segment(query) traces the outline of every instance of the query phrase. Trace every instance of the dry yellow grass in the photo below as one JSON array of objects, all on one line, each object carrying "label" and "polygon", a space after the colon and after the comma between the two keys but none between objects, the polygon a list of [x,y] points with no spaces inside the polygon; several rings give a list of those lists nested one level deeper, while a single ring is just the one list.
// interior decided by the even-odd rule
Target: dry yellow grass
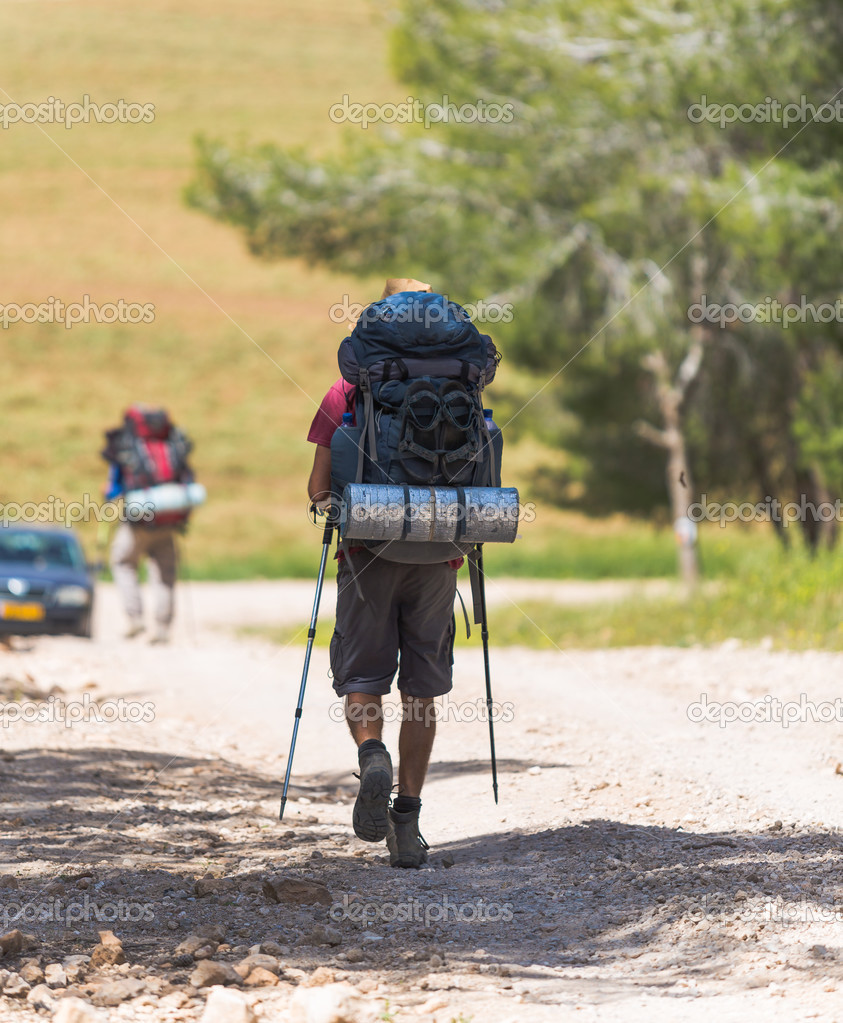
[{"label": "dry yellow grass", "polygon": [[[3,372],[0,388],[0,426],[4,440],[0,501],[42,501],[53,495],[68,501],[99,492],[104,476],[102,433],[133,399],[164,403],[196,440],[195,466],[211,497],[191,529],[190,554],[201,571],[236,574],[308,570],[316,537],[305,516],[304,484],[312,455],[304,437],[316,404],[337,374],[335,352],[344,330],[329,319],[328,309],[346,293],[356,302],[378,295],[381,281],[334,275],[290,261],[266,265],[250,256],[237,233],[184,206],[181,192],[193,173],[193,138],[202,134],[236,142],[270,141],[319,153],[340,147],[345,128],[331,123],[327,110],[346,93],[361,101],[394,102],[407,95],[387,69],[388,17],[367,0],[149,0],[143,4],[121,0],[30,1],[0,4],[0,32],[4,52],[0,103],[42,102],[46,100],[154,103],[156,119],[150,124],[15,125],[0,133],[0,187],[4,199],[0,230],[0,304],[82,299],[154,303],[155,322],[144,326],[16,326],[0,332]],[[510,481],[528,486],[542,457],[535,444],[525,444],[506,459]],[[542,549],[552,551],[556,532],[572,519],[544,508],[532,531]],[[90,551],[97,528],[87,524],[82,529]],[[413,267],[395,267],[395,275],[413,275]]]},{"label": "dry yellow grass", "polygon": [[358,298],[372,294],[378,285],[311,270],[295,262],[265,266],[249,256],[237,234],[184,207],[181,194],[192,172],[193,140],[198,133],[245,141],[270,139],[319,151],[339,145],[342,133],[328,118],[327,109],[346,91],[374,98],[401,95],[386,68],[385,24],[365,2],[263,2],[41,3],[36,1],[0,7],[4,55],[0,102],[80,101],[86,95],[96,102],[132,101],[156,104],[152,124],[14,125],[1,133],[0,185],[5,199],[0,232],[2,303],[44,302],[49,299],[154,303],[155,322],[145,326],[15,326],[1,333],[4,368],[0,414],[6,439],[0,500],[45,500],[51,493],[68,501],[99,489],[105,468],[98,456],[103,428],[115,423],[123,406],[137,398],[164,402],[197,440],[195,463],[213,498],[195,521],[191,546],[202,563],[283,546],[304,535],[302,486],[310,455],[303,438],[313,405],[335,376],[335,348],[341,334],[328,317],[328,307],[347,292]]}]

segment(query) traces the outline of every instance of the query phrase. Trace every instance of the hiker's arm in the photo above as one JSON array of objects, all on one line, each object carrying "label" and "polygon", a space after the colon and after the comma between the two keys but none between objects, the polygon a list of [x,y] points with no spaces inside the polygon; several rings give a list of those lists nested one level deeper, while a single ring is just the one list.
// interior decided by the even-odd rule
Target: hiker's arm
[{"label": "hiker's arm", "polygon": [[331,493],[331,448],[321,445],[316,445],[313,466],[308,483],[308,495],[316,505],[329,504]]},{"label": "hiker's arm", "polygon": [[108,480],[104,488],[104,496],[107,501],[114,500],[123,493],[122,474],[119,465],[113,463],[109,465],[109,473]]}]

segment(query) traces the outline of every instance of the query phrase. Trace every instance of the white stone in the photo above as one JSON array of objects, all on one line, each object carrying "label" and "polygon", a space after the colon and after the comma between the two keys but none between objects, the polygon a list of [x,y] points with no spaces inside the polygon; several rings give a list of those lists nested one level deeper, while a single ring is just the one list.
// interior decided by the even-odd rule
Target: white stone
[{"label": "white stone", "polygon": [[106,1016],[81,999],[73,997],[62,998],[57,1011],[53,1019],[53,1023],[106,1023]]},{"label": "white stone", "polygon": [[344,982],[318,987],[298,988],[290,1004],[290,1023],[367,1023],[375,1018],[372,1006],[362,999],[354,987]]},{"label": "white stone", "polygon": [[256,1018],[244,996],[235,990],[219,986],[215,986],[210,989],[205,1008],[200,1023],[256,1023]]}]

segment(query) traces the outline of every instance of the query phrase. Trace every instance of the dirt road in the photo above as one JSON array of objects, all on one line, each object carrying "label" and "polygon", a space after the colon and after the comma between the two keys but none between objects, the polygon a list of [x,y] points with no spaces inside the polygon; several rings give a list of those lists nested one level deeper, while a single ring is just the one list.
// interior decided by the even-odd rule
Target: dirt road
[{"label": "dirt road", "polygon": [[[327,677],[327,650],[314,652],[287,816],[278,823],[279,799],[303,650],[235,636],[231,623],[301,621],[308,616],[312,584],[194,584],[169,648],[121,640],[113,595],[103,586],[94,643],[62,637],[23,641],[0,656],[3,699],[1,931],[21,930],[0,962],[0,1020],[51,1018],[71,995],[94,1004],[101,1020],[411,1020],[540,1021],[563,1020],[843,1020],[842,711],[843,654],[779,653],[728,643],[714,650],[651,648],[605,651],[493,650],[501,803],[492,800],[480,647],[458,651],[455,689],[440,725],[421,820],[432,853],[429,870],[391,870],[382,848],[357,841],[351,829],[355,758]],[[550,599],[590,600],[589,586],[548,588]],[[531,588],[521,583],[500,590],[516,604]],[[101,929],[112,930],[119,944],[96,947]],[[391,723],[386,738],[394,751],[398,725]],[[722,721],[749,715],[786,720]]]}]

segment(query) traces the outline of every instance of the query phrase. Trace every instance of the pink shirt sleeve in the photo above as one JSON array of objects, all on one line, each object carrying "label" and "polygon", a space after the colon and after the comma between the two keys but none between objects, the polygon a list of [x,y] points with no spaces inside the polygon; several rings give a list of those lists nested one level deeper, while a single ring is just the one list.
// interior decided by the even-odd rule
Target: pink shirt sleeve
[{"label": "pink shirt sleeve", "polygon": [[309,442],[326,447],[330,447],[332,436],[342,422],[342,415],[346,412],[354,413],[355,395],[355,386],[340,378],[332,386],[325,396],[312,422],[307,438]]},{"label": "pink shirt sleeve", "polygon": [[[343,412],[355,413],[355,386],[341,379],[333,385],[325,396],[313,420],[307,437],[307,441],[329,448],[334,433],[341,424]],[[464,563],[463,557],[449,561],[449,565],[457,571]],[[341,549],[335,556],[340,559],[345,557]],[[362,548],[352,546],[351,553]]]}]

